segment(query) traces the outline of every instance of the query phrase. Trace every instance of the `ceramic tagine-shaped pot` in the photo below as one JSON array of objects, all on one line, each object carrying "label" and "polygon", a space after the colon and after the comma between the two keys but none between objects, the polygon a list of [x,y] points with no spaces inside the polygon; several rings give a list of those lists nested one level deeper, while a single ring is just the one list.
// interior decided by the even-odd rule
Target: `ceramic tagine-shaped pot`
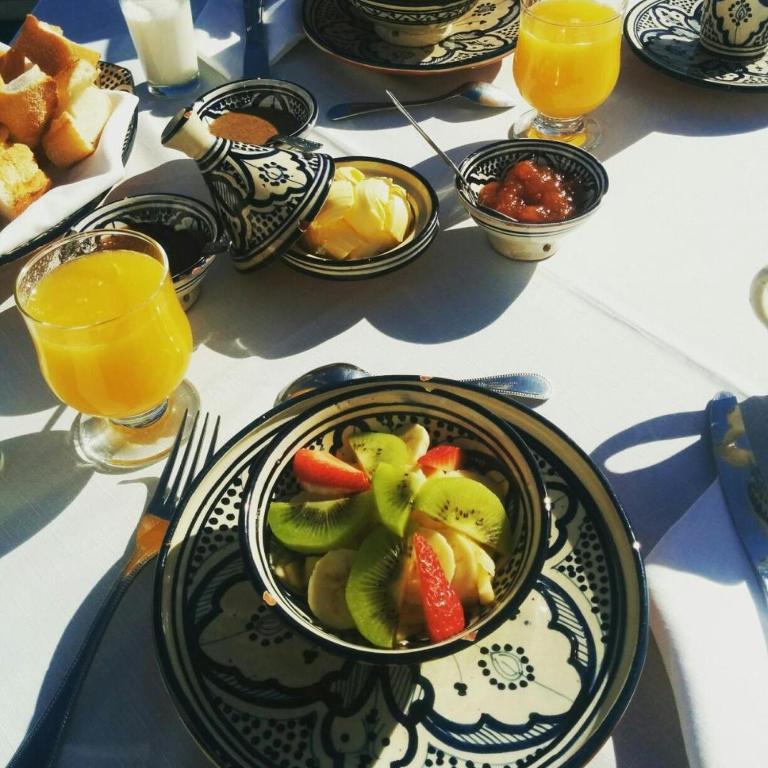
[{"label": "ceramic tagine-shaped pot", "polygon": [[334,175],[334,162],[329,156],[317,153],[303,153],[272,146],[262,146],[237,143],[214,136],[200,118],[190,110],[182,110],[173,117],[162,133],[162,144],[183,152],[196,161],[213,198],[222,223],[232,242],[232,255],[236,268],[243,270],[253,269],[273,255],[281,253],[297,241],[320,209],[327,196]]}]

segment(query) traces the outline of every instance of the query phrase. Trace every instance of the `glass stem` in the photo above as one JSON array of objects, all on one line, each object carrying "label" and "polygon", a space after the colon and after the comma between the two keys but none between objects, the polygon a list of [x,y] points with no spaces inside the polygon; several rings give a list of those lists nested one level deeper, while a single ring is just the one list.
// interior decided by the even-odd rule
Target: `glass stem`
[{"label": "glass stem", "polygon": [[583,133],[585,127],[583,116],[571,118],[553,118],[539,113],[534,120],[532,126],[540,135],[555,138]]},{"label": "glass stem", "polygon": [[166,399],[159,405],[149,410],[131,417],[120,419],[114,418],[109,420],[113,423],[125,427],[137,429],[145,428],[157,422],[166,412],[170,401]]}]

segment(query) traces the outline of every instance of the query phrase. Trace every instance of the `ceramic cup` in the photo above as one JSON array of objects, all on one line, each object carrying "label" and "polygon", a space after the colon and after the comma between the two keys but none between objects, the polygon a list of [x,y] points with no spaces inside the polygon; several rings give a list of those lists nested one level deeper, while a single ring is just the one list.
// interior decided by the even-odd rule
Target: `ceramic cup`
[{"label": "ceramic cup", "polygon": [[757,273],[753,279],[750,291],[750,300],[755,313],[764,325],[768,326],[768,267],[765,267]]},{"label": "ceramic cup", "polygon": [[768,48],[768,0],[704,0],[702,8],[700,41],[703,47],[714,53],[730,57],[745,58],[752,58],[762,55]]},{"label": "ceramic cup", "polygon": [[418,47],[435,45],[451,34],[454,29],[454,23],[472,10],[478,0],[349,0],[349,5],[355,15],[372,23],[375,33],[387,43],[408,47]]}]

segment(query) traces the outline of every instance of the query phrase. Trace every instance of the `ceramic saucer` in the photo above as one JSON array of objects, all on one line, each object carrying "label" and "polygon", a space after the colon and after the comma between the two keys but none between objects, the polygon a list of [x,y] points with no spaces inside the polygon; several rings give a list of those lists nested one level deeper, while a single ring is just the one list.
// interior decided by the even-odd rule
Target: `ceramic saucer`
[{"label": "ceramic saucer", "polygon": [[415,74],[432,74],[472,68],[495,61],[511,53],[516,45],[518,29],[519,5],[515,0],[502,0],[495,2],[480,0],[470,13],[454,25],[454,33],[436,45],[421,47],[403,47],[384,42],[374,33],[372,25],[354,15],[344,0],[303,0],[303,24],[305,32],[311,41],[328,53],[351,63],[377,70]]},{"label": "ceramic saucer", "polygon": [[751,60],[728,59],[708,51],[699,43],[701,14],[704,0],[641,0],[626,16],[624,28],[624,34],[632,49],[642,60],[665,73],[690,82],[716,88],[745,91],[768,91],[768,52],[759,58]]},{"label": "ceramic saucer", "polygon": [[213,762],[222,768],[290,768],[415,766],[577,768],[585,764],[609,735],[637,686],[647,644],[647,591],[638,548],[624,514],[599,471],[568,437],[540,416],[501,397],[455,382],[433,379],[421,385],[471,399],[512,424],[534,452],[553,504],[547,559],[536,586],[524,603],[488,636],[451,656],[417,665],[371,665],[330,654],[297,633],[264,600],[248,575],[238,540],[239,510],[252,461],[285,425],[307,409],[352,395],[373,395],[394,386],[419,384],[421,378],[395,376],[363,379],[298,398],[265,414],[229,442],[187,497],[161,551],[156,578],[155,630],[163,675],[187,727]]}]

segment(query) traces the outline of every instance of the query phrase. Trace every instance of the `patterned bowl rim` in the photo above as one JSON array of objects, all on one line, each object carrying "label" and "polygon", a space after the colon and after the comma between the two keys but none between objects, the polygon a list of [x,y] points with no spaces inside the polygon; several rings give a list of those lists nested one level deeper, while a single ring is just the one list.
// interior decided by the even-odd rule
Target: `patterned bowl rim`
[{"label": "patterned bowl rim", "polygon": [[[132,195],[101,205],[76,222],[71,229],[73,233],[101,227],[105,222],[101,221],[106,214],[110,217],[108,221],[114,220],[116,214],[129,207],[143,207],[158,208],[162,206],[180,208],[201,220],[205,220],[209,225],[213,233],[212,242],[220,238],[221,226],[213,208],[205,202],[187,195],[172,193],[145,193],[147,194]],[[195,262],[180,272],[172,274],[172,279],[177,290],[184,288],[186,282],[208,268],[215,259],[216,253],[202,256]]]},{"label": "patterned bowl rim", "polygon": [[245,79],[234,80],[210,89],[197,98],[192,106],[192,110],[201,115],[205,107],[213,100],[237,91],[260,90],[268,92],[277,88],[282,87],[290,91],[304,102],[309,108],[309,117],[294,130],[286,135],[291,136],[298,136],[310,129],[315,125],[318,115],[318,104],[312,93],[305,87],[292,81],[274,78],[243,78]]},{"label": "patterned bowl rim", "polygon": [[[484,419],[492,428],[496,428],[511,450],[511,460],[523,465],[530,473],[533,485],[525,489],[530,498],[533,523],[529,532],[532,555],[517,590],[507,596],[497,609],[460,634],[438,643],[402,649],[383,649],[343,640],[329,633],[319,634],[312,625],[301,621],[284,608],[280,598],[276,598],[281,615],[297,630],[333,653],[360,661],[388,664],[410,664],[443,657],[488,635],[517,609],[530,592],[540,574],[546,557],[550,519],[549,502],[542,476],[536,461],[525,442],[514,427],[485,408],[464,397],[435,388],[425,388],[422,381],[417,384],[403,383],[396,387],[383,385],[375,389],[376,393],[407,393],[417,400],[392,406],[392,411],[401,406],[405,411],[411,406],[430,407],[429,400],[434,396],[457,404]],[[316,416],[327,413],[338,419],[340,402],[361,401],[353,407],[377,407],[375,403],[364,402],[374,392],[373,388],[367,393],[345,395],[336,400],[324,402],[306,410],[278,431],[271,442],[255,459],[250,469],[240,516],[240,544],[251,579],[258,588],[269,589],[262,575],[270,571],[262,549],[267,516],[257,514],[253,498],[258,477],[271,466],[283,460],[276,455],[277,445],[293,433],[301,430]],[[365,410],[356,416],[364,418]]]},{"label": "patterned bowl rim", "polygon": [[560,142],[540,139],[517,139],[493,142],[480,147],[464,158],[459,165],[460,172],[465,175],[482,161],[495,155],[504,154],[513,158],[522,153],[539,151],[566,156],[577,163],[590,174],[597,184],[597,193],[595,197],[579,215],[560,222],[537,223],[515,222],[497,214],[491,209],[480,211],[468,197],[465,190],[458,180],[455,181],[455,189],[462,203],[475,220],[480,221],[503,233],[513,232],[518,233],[544,234],[553,230],[569,229],[584,220],[598,208],[609,188],[609,179],[605,166],[593,155],[584,149]]},{"label": "patterned bowl rim", "polygon": [[[385,166],[394,166],[418,182],[426,189],[430,203],[430,207],[426,223],[415,233],[411,239],[390,250],[368,257],[351,261],[340,260],[308,253],[297,247],[295,243],[290,247],[285,255],[290,257],[289,263],[293,266],[305,265],[312,268],[313,273],[318,273],[325,268],[328,276],[353,271],[362,271],[365,267],[388,269],[393,261],[399,263],[402,258],[407,262],[424,252],[436,234],[439,228],[439,199],[430,182],[421,174],[412,168],[393,160],[363,155],[350,155],[334,158],[334,163],[337,167],[339,163],[369,162]],[[373,269],[368,274],[374,274]]]}]

